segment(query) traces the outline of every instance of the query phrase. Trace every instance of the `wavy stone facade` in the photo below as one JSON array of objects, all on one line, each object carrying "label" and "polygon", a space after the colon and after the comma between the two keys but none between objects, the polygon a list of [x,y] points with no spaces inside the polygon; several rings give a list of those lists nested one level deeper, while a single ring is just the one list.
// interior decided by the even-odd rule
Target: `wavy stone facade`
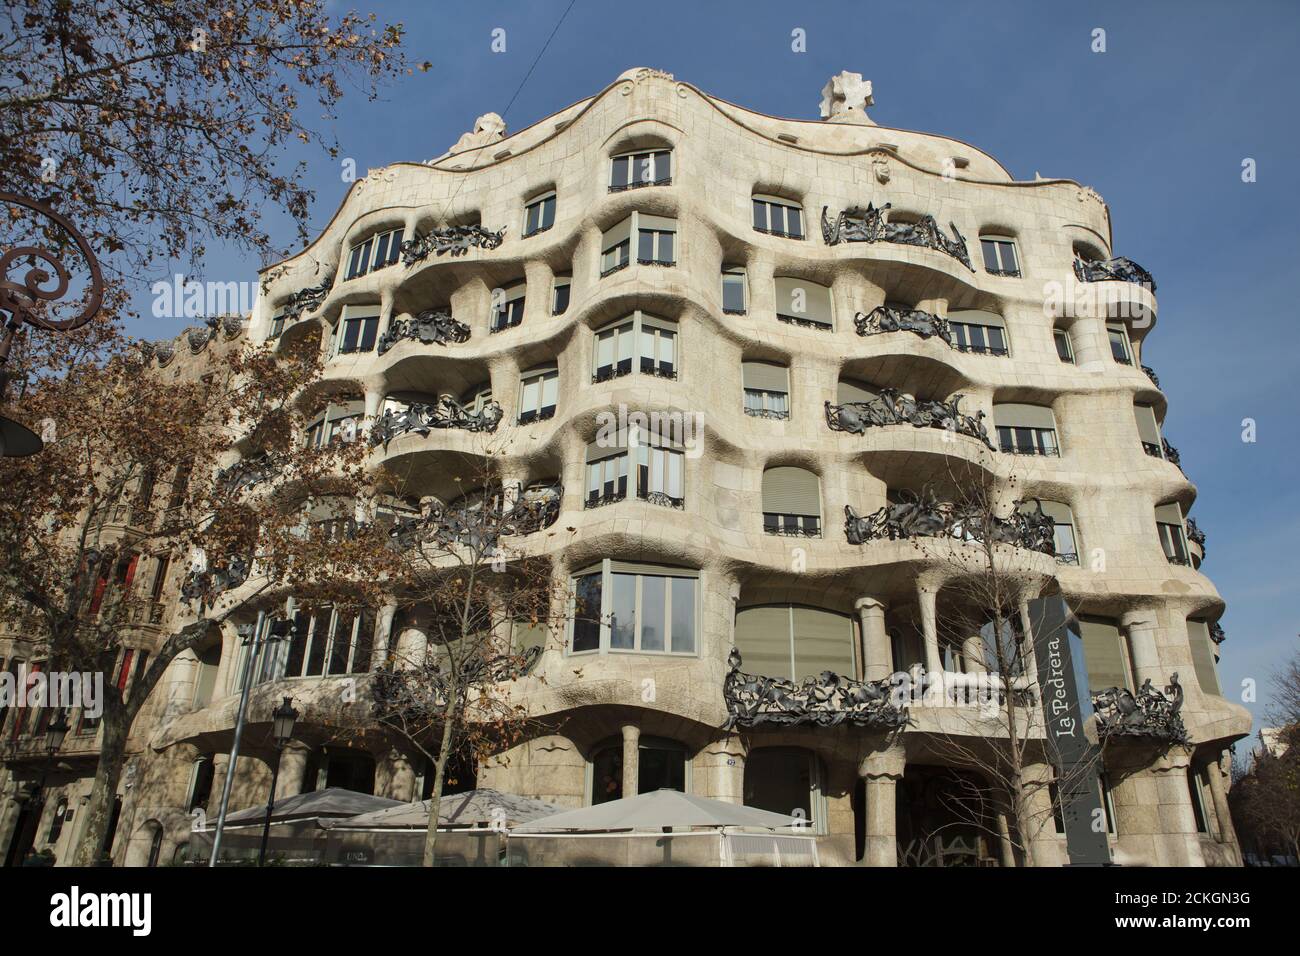
[{"label": "wavy stone facade", "polygon": [[[1250,731],[1247,711],[1222,697],[1214,672],[1222,599],[1198,568],[1203,551],[1181,523],[1196,489],[1147,432],[1164,418],[1167,399],[1141,365],[1157,312],[1153,283],[1114,278],[1096,265],[1114,259],[1109,211],[1095,191],[1068,180],[1015,181],[995,159],[962,141],[874,125],[859,83],[829,84],[821,121],[781,120],[726,103],[656,70],[633,69],[598,94],[508,137],[490,114],[448,154],[426,163],[394,163],[357,182],[317,241],[267,273],[249,332],[254,341],[320,334],[332,386],[365,397],[353,410],[373,424],[395,392],[451,397],[451,416],[482,413],[487,385],[501,412],[497,428],[433,427],[387,434],[371,459],[410,475],[422,493],[448,499],[465,460],[500,451],[507,480],[561,484],[559,526],[575,534],[524,536],[522,547],[550,557],[560,574],[640,575],[641,594],[679,593],[661,626],[682,639],[677,653],[611,650],[608,626],[594,651],[578,652],[573,633],[552,635],[535,669],[512,692],[559,728],[477,769],[477,784],[574,807],[640,786],[670,785],[717,799],[794,806],[812,818],[824,864],[944,863],[931,847],[930,797],[947,783],[942,735],[963,732],[948,708],[912,707],[906,729],[852,720],[737,724],[724,697],[736,645],[745,671],[796,681],[830,668],[846,680],[878,681],[895,672],[975,670],[942,633],[956,571],[909,539],[850,542],[842,526],[846,505],[862,516],[925,489],[950,490],[955,469],[991,476],[1004,498],[1049,501],[1057,555],[1025,550],[1020,561],[1037,588],[1058,591],[1085,622],[1095,689],[1181,683],[1189,747],[1164,748],[1139,735],[1107,746],[1106,797],[1116,858],[1138,864],[1235,865],[1240,859],[1226,808],[1225,747]],[[156,843],[164,860],[186,840],[195,788],[219,795],[235,719],[238,640],[231,626],[209,652],[178,661],[139,758],[143,783],[125,798],[116,858],[143,863]],[[281,767],[281,794],[359,778],[399,800],[418,796],[422,767],[387,743],[345,747],[311,722],[313,703],[334,696],[342,676],[269,680],[256,686],[232,807],[256,804],[269,784],[265,727],[279,698],[290,693],[304,716]],[[681,414],[703,426],[638,494],[636,474],[622,499],[591,479],[601,415],[622,410]],[[960,862],[1016,864],[1000,808],[990,805],[988,830],[948,855]],[[844,431],[827,408],[865,399],[887,389],[890,420]],[[946,335],[854,322],[885,305],[945,319]],[[385,608],[375,614],[375,653],[423,638]],[[959,394],[962,428],[934,427],[907,402],[948,403]],[[1031,837],[1038,864],[1065,863],[1064,838],[1049,825]],[[555,366],[548,417],[523,387],[529,371]],[[629,317],[635,325],[628,356],[599,335]],[[1049,315],[1044,301],[1078,296],[1100,306]],[[408,332],[398,323],[455,329],[431,310],[468,327],[468,335]],[[361,250],[380,266],[349,279]],[[663,640],[642,617],[640,641]]]}]

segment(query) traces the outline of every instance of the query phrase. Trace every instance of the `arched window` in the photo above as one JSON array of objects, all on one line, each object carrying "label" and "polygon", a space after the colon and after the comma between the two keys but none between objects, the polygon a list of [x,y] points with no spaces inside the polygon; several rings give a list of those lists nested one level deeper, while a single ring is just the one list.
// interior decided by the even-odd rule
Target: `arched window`
[{"label": "arched window", "polygon": [[628,189],[652,186],[670,185],[672,180],[672,148],[655,148],[617,154],[611,158],[610,192],[620,192]]},{"label": "arched window", "polygon": [[799,467],[782,466],[765,469],[762,479],[762,507],[765,533],[771,534],[821,537],[821,509],[818,475]]},{"label": "arched window", "polygon": [[751,673],[797,681],[828,671],[850,678],[855,674],[856,629],[852,616],[822,609],[793,605],[768,605],[745,608],[737,613],[735,623],[735,643],[742,656],[744,670]]},{"label": "arched window", "polygon": [[831,291],[829,287],[799,277],[775,276],[774,281],[776,311],[777,319],[787,323],[824,330],[833,330],[833,312]]},{"label": "arched window", "polygon": [[1051,407],[1016,403],[994,403],[993,414],[1001,452],[1008,454],[1057,457],[1061,454],[1054,416]]},{"label": "arched window", "polygon": [[749,752],[745,762],[743,792],[743,805],[802,819],[813,832],[825,832],[825,805],[820,762],[812,752],[803,748],[783,747],[765,747]]},{"label": "arched window", "polygon": [[[638,752],[637,793],[642,794],[664,789],[687,792],[688,774],[687,748],[675,740],[642,735],[639,739]],[[598,746],[593,752],[591,762],[590,803],[594,805],[636,795],[623,792],[623,742],[621,738],[613,738]]]}]

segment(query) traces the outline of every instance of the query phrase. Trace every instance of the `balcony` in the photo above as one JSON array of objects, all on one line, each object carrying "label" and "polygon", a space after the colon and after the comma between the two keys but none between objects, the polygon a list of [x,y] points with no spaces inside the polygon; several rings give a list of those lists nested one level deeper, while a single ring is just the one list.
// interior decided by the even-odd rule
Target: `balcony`
[{"label": "balcony", "polygon": [[1153,294],[1156,290],[1156,285],[1150,273],[1131,260],[1123,257],[1119,257],[1108,260],[1097,260],[1089,261],[1077,257],[1074,262],[1074,270],[1079,282],[1120,281],[1133,283],[1144,286]]},{"label": "balcony", "polygon": [[1151,686],[1149,679],[1134,693],[1126,688],[1112,687],[1093,695],[1092,701],[1097,723],[1097,733],[1102,742],[1118,739],[1132,739],[1142,741],[1156,741],[1166,744],[1189,744],[1189,737],[1180,715],[1184,694],[1176,674],[1172,674],[1163,694]]},{"label": "balcony", "polygon": [[835,405],[826,400],[824,407],[828,427],[832,430],[861,435],[870,427],[885,427],[893,425],[911,425],[918,428],[935,428],[971,437],[994,450],[983,422],[985,412],[981,409],[975,417],[960,412],[959,404],[963,396],[959,394],[947,401],[918,401],[913,397],[896,389],[885,388],[878,397],[868,402],[851,402]]},{"label": "balcony", "polygon": [[449,253],[453,258],[465,255],[472,248],[494,250],[503,243],[505,228],[492,233],[477,224],[460,226],[450,226],[433,230],[425,234],[403,242],[401,246],[402,264],[409,266],[426,258],[432,254],[439,257]]},{"label": "balcony", "polygon": [[790,514],[763,512],[764,534],[794,537],[821,538],[822,534],[819,517],[812,515]]},{"label": "balcony", "polygon": [[871,203],[865,208],[851,207],[839,213],[833,222],[828,217],[828,207],[822,207],[822,232],[826,245],[835,245],[841,242],[884,242],[928,248],[941,252],[955,259],[974,273],[964,238],[954,224],[949,223],[954,238],[949,238],[943,234],[933,216],[925,215],[917,222],[887,222],[884,214],[893,204],[887,203],[877,210]]},{"label": "balcony", "polygon": [[413,339],[424,345],[436,344],[442,346],[466,342],[470,337],[470,327],[440,310],[425,310],[410,320],[399,320],[392,322],[387,330],[379,337],[376,348],[378,354],[383,355],[403,339]]},{"label": "balcony", "polygon": [[278,317],[285,327],[297,321],[304,315],[315,311],[323,303],[334,283],[335,274],[331,271],[319,285],[305,288],[293,293],[284,304]]},{"label": "balcony", "polygon": [[929,537],[1003,544],[1055,556],[1055,528],[1053,520],[1038,507],[1035,512],[1022,511],[1020,507],[1024,502],[1018,502],[1008,518],[990,517],[979,509],[938,500],[928,490],[917,494],[905,492],[898,501],[887,504],[872,514],[860,517],[851,506],[845,506],[846,520],[845,528],[846,538],[850,544],[859,545],[871,540],[893,540]]},{"label": "balcony", "polygon": [[1160,445],[1151,442],[1141,441],[1141,445],[1144,452],[1149,456],[1154,458],[1163,460],[1164,456]]},{"label": "balcony", "polygon": [[1141,369],[1157,389],[1161,388],[1159,379],[1154,370],[1149,366],[1145,365],[1141,365]]},{"label": "balcony", "polygon": [[380,416],[369,433],[371,446],[387,443],[403,434],[412,433],[427,435],[431,430],[456,428],[474,432],[494,432],[503,417],[502,407],[496,401],[488,401],[479,410],[473,410],[449,396],[443,396],[435,403],[415,403],[402,410],[389,409]]}]

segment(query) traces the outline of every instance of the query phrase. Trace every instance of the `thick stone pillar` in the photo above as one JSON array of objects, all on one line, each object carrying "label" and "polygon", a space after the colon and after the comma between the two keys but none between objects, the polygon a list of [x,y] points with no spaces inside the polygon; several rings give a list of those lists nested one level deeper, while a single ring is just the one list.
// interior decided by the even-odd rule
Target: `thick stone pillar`
[{"label": "thick stone pillar", "polygon": [[372,658],[372,666],[377,666],[386,663],[389,651],[389,638],[397,608],[396,603],[390,602],[381,606],[377,616]]},{"label": "thick stone pillar", "polygon": [[[210,819],[214,821],[219,810],[221,799],[229,769],[229,753],[216,753],[211,756],[213,767],[213,779],[206,807],[206,811]],[[232,806],[227,809],[233,810],[238,808]]]},{"label": "thick stone pillar", "polygon": [[1023,672],[1028,682],[1032,685],[1037,683],[1038,675],[1035,646],[1036,634],[1035,623],[1032,618],[1027,600],[1021,600],[1018,605],[1023,643],[1021,651],[1024,664]]},{"label": "thick stone pillar", "polygon": [[1022,775],[1026,786],[1028,806],[1025,825],[1029,832],[1020,834],[1021,843],[1028,847],[1035,867],[1051,867],[1064,865],[1068,860],[1063,836],[1056,833],[1054,811],[1052,806],[1049,784],[1055,777],[1055,770],[1044,762],[1025,765]]},{"label": "thick stone pillar", "polygon": [[863,759],[859,767],[859,774],[865,781],[865,841],[863,865],[881,867],[897,867],[896,798],[896,786],[905,769],[905,757],[901,747],[892,747],[887,750],[872,753]]},{"label": "thick stone pillar", "polygon": [[737,735],[731,734],[706,746],[695,759],[693,770],[694,793],[703,797],[721,800],[738,805],[743,804],[744,769],[746,756],[743,745]]},{"label": "thick stone pillar", "polygon": [[859,613],[862,645],[863,676],[866,681],[876,681],[886,679],[895,671],[891,644],[885,625],[885,605],[873,597],[861,597],[855,603],[855,608]]},{"label": "thick stone pillar", "polygon": [[310,746],[300,740],[290,740],[279,755],[279,772],[275,792],[275,800],[302,794],[305,789],[305,779],[308,763],[312,750]]},{"label": "thick stone pillar", "polygon": [[394,748],[385,757],[387,784],[383,796],[404,802],[412,802],[415,798],[416,774],[407,756]]},{"label": "thick stone pillar", "polygon": [[1156,640],[1155,611],[1148,609],[1126,612],[1121,618],[1120,624],[1127,630],[1136,683],[1139,687],[1145,680],[1150,679],[1154,687],[1161,690],[1167,684],[1169,676],[1162,667]]},{"label": "thick stone pillar", "polygon": [[986,649],[983,639],[978,633],[964,639],[962,650],[966,674],[986,673],[988,669],[985,661]]},{"label": "thick stone pillar", "polygon": [[939,647],[937,627],[937,598],[938,588],[933,586],[919,586],[917,594],[923,635],[926,670],[937,674],[943,672],[943,662]]},{"label": "thick stone pillar", "polygon": [[234,625],[224,621],[221,626],[222,646],[221,656],[213,689],[213,701],[219,700],[230,695],[235,679],[231,672],[240,657],[241,640]]},{"label": "thick stone pillar", "polygon": [[[1143,754],[1135,753],[1129,759],[1133,762],[1118,775],[1119,779],[1112,790],[1121,863],[1160,866],[1204,866],[1187,777],[1189,758],[1185,752],[1176,752],[1145,763]],[[1123,759],[1116,755],[1116,763]]]},{"label": "thick stone pillar", "polygon": [[1240,848],[1232,821],[1223,780],[1223,769],[1218,761],[1206,767],[1218,829],[1217,838],[1218,842]]},{"label": "thick stone pillar", "polygon": [[1014,868],[1016,864],[1015,855],[1008,819],[1008,811],[1000,808],[996,812],[996,822],[998,831],[1000,858],[1000,866],[1004,868]]},{"label": "thick stone pillar", "polygon": [[622,728],[623,746],[622,779],[622,792],[624,798],[638,795],[639,761],[639,727],[632,725],[627,725]]},{"label": "thick stone pillar", "polygon": [[1195,819],[1188,777],[1190,758],[1186,753],[1173,753],[1166,756],[1152,768],[1160,801],[1159,820],[1162,832],[1157,843],[1157,853],[1164,855],[1159,865],[1178,866],[1205,866]]},{"label": "thick stone pillar", "polygon": [[165,690],[164,718],[170,718],[188,712],[193,701],[196,677],[199,661],[193,648],[187,648],[175,657],[165,672]]},{"label": "thick stone pillar", "polygon": [[[1074,352],[1076,365],[1081,369],[1093,372],[1103,372],[1114,365],[1104,319],[1099,316],[1088,316],[1076,319],[1069,328],[1072,348]],[[1082,288],[1077,283],[1075,289]]]}]

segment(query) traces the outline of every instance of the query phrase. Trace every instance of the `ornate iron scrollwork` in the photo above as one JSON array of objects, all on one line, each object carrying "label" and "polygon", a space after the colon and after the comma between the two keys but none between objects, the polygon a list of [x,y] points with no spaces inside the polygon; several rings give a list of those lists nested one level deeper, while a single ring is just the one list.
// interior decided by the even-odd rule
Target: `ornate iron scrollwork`
[{"label": "ornate iron scrollwork", "polygon": [[1216,621],[1209,624],[1209,630],[1210,636],[1216,645],[1221,644],[1226,640],[1226,634],[1220,622]]},{"label": "ornate iron scrollwork", "polygon": [[[100,266],[87,241],[68,219],[41,202],[6,192],[0,192],[0,203],[24,207],[57,226],[85,262],[89,280],[81,307],[73,317],[59,320],[51,316],[48,306],[64,298],[69,292],[71,277],[67,267],[54,249],[27,245],[4,250],[0,257],[0,312],[9,313],[14,328],[25,322],[46,331],[66,332],[82,327],[94,317],[101,305],[104,288]],[[25,262],[28,268],[21,281],[9,280],[10,273]],[[1,362],[7,354],[9,337],[5,336]],[[59,249],[67,248],[63,241],[53,244]],[[48,225],[41,224],[40,231],[48,230]],[[53,285],[42,289],[53,279]]]},{"label": "ornate iron scrollwork", "polygon": [[886,222],[884,212],[893,206],[889,202],[878,209],[870,202],[865,209],[855,206],[841,211],[832,223],[828,216],[828,207],[823,207],[821,222],[824,241],[828,245],[835,245],[841,242],[886,242],[930,248],[949,255],[974,272],[964,238],[954,223],[949,223],[954,238],[944,236],[933,216],[927,214],[917,222]]},{"label": "ornate iron scrollwork", "polygon": [[684,510],[684,499],[671,496],[663,492],[648,492],[640,496],[642,500],[648,503],[677,510]]},{"label": "ornate iron scrollwork", "polygon": [[870,313],[856,313],[854,323],[858,335],[865,336],[897,331],[908,331],[923,338],[938,337],[951,347],[957,347],[949,324],[946,319],[918,309],[900,309],[883,305],[875,307]]},{"label": "ornate iron scrollwork", "polygon": [[1207,554],[1206,543],[1206,534],[1198,526],[1195,519],[1188,516],[1185,520],[1187,540],[1200,546],[1202,554],[1202,561]]},{"label": "ornate iron scrollwork", "polygon": [[213,570],[191,571],[185,576],[180,589],[181,598],[188,603],[198,599],[206,603],[226,591],[242,585],[248,578],[251,571],[251,564],[247,559],[237,556],[230,559],[223,568]]},{"label": "ornate iron scrollwork", "polygon": [[451,226],[433,230],[424,235],[404,241],[401,245],[401,253],[403,264],[409,266],[431,255],[440,256],[448,253],[453,257],[463,256],[473,247],[494,250],[502,244],[505,233],[505,227],[496,232],[491,232],[476,224],[471,225]]},{"label": "ornate iron scrollwork", "polygon": [[502,405],[494,401],[489,401],[478,411],[473,411],[450,396],[444,395],[435,403],[415,403],[402,410],[387,410],[379,417],[371,431],[370,440],[372,445],[385,444],[404,433],[413,432],[423,435],[434,429],[459,428],[474,432],[494,432],[503,417]]},{"label": "ornate iron scrollwork", "polygon": [[723,695],[728,714],[724,729],[746,728],[764,725],[789,726],[808,724],[823,727],[834,727],[845,723],[891,731],[902,731],[912,722],[906,707],[900,708],[894,704],[890,681],[856,681],[826,670],[817,676],[811,676],[798,683],[786,679],[746,674],[741,671],[742,659],[738,650],[733,648],[728,658],[729,670],[723,682]]},{"label": "ornate iron scrollwork", "polygon": [[981,409],[974,417],[963,413],[958,408],[963,395],[957,394],[947,401],[918,401],[911,395],[892,388],[884,388],[876,399],[866,402],[848,402],[833,406],[828,400],[823,404],[829,429],[863,435],[867,428],[906,424],[919,428],[935,428],[968,436],[980,441],[991,450],[995,450],[983,422],[985,414]]},{"label": "ornate iron scrollwork", "polygon": [[1153,293],[1157,290],[1152,275],[1132,260],[1122,257],[1118,257],[1108,260],[1086,261],[1077,257],[1074,262],[1074,270],[1079,282],[1116,281],[1131,282],[1145,286]]},{"label": "ornate iron scrollwork", "polygon": [[1150,366],[1142,365],[1141,369],[1157,389],[1161,388],[1159,379],[1155,371]]},{"label": "ornate iron scrollwork", "polygon": [[316,310],[323,303],[334,283],[335,274],[331,271],[320,284],[300,290],[289,296],[282,309],[281,316],[286,326],[298,320],[305,314]]},{"label": "ornate iron scrollwork", "polygon": [[453,343],[463,343],[470,338],[470,327],[440,310],[425,310],[410,320],[397,320],[379,337],[376,348],[379,355],[383,355],[403,339],[411,338],[425,345],[436,344],[444,346]]},{"label": "ornate iron scrollwork", "polygon": [[273,478],[280,468],[278,462],[266,451],[254,456],[241,459],[230,466],[219,471],[216,477],[217,485],[227,497],[237,495],[250,488]]},{"label": "ornate iron scrollwork", "polygon": [[1008,518],[989,516],[977,507],[963,508],[952,503],[939,501],[927,488],[918,494],[904,492],[898,502],[888,504],[871,514],[860,517],[851,506],[846,505],[846,538],[850,544],[860,545],[869,540],[887,539],[892,540],[922,537],[947,537],[1008,545],[1055,556],[1053,519],[1042,511],[1041,503],[1034,498],[1035,510],[1026,512],[1022,507],[1026,500],[1015,501],[1015,509]]},{"label": "ornate iron scrollwork", "polygon": [[389,531],[389,538],[402,550],[409,550],[424,542],[431,542],[445,549],[453,545],[494,547],[501,535],[526,535],[542,530],[555,522],[559,516],[563,490],[557,481],[523,488],[513,501],[506,502],[500,492],[489,496],[489,500],[471,504],[464,501],[447,506],[434,499],[420,517],[408,517],[397,520]]},{"label": "ornate iron scrollwork", "polygon": [[1170,444],[1167,439],[1162,438],[1162,446],[1164,453],[1164,457],[1170,462],[1182,469],[1180,455],[1176,447]]},{"label": "ornate iron scrollwork", "polygon": [[1184,694],[1175,671],[1163,693],[1153,687],[1148,677],[1135,695],[1126,688],[1110,687],[1094,695],[1092,700],[1097,719],[1097,733],[1102,742],[1115,738],[1149,738],[1175,744],[1189,744],[1189,736],[1180,715]]}]

